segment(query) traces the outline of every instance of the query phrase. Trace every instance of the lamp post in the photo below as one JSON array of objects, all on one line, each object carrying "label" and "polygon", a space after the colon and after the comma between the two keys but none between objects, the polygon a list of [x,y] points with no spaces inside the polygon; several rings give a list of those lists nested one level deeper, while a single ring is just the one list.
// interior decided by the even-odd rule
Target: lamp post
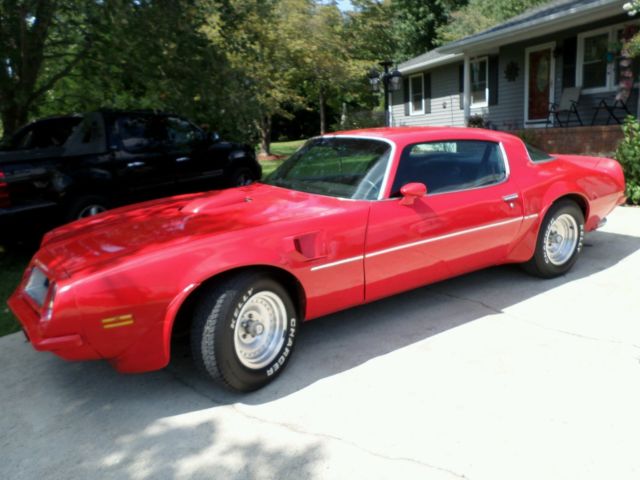
[{"label": "lamp post", "polygon": [[378,63],[385,70],[381,73],[374,68],[370,69],[368,76],[372,91],[376,93],[380,91],[380,82],[383,86],[384,101],[385,119],[385,126],[390,126],[389,95],[392,92],[399,90],[401,83],[402,75],[395,67],[393,71],[390,71],[390,67],[394,64],[391,60],[385,60]]}]

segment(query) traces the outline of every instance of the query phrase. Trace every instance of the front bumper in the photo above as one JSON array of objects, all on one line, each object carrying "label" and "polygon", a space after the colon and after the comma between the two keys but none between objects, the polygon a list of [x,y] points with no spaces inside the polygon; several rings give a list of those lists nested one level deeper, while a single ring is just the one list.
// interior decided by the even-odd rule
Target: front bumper
[{"label": "front bumper", "polygon": [[80,334],[76,333],[71,333],[59,336],[46,336],[44,332],[41,320],[39,315],[29,303],[23,294],[18,290],[8,299],[8,305],[22,326],[30,342],[35,349],[39,351],[50,351],[63,358],[69,360],[80,360],[97,359],[101,357],[85,342]]}]

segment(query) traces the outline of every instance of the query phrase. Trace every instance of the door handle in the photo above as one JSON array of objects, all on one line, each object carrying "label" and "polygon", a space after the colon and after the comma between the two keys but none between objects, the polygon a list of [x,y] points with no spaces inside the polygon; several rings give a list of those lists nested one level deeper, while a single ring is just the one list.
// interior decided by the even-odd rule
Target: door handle
[{"label": "door handle", "polygon": [[131,168],[135,168],[144,166],[145,164],[145,162],[139,161],[133,161],[135,162],[131,162],[127,163],[127,167]]},{"label": "door handle", "polygon": [[176,162],[179,163],[187,161],[191,160],[190,159],[190,157],[180,157],[176,159]]},{"label": "door handle", "polygon": [[510,194],[502,197],[505,202],[511,202],[519,198],[519,195],[516,193],[512,194]]}]

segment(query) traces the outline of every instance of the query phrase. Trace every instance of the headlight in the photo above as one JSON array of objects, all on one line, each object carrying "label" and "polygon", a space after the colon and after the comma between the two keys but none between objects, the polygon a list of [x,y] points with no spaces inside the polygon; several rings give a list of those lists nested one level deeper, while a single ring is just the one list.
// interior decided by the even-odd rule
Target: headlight
[{"label": "headlight", "polygon": [[31,271],[30,275],[24,290],[27,295],[41,308],[42,308],[47,296],[50,286],[49,281],[44,272],[38,267],[34,266]]},{"label": "headlight", "polygon": [[42,321],[46,321],[46,322],[50,321],[53,313],[53,307],[55,298],[57,291],[57,286],[55,282],[51,286],[49,290],[49,295],[46,307],[42,315]]},{"label": "headlight", "polygon": [[53,311],[53,305],[57,291],[57,287],[55,282],[50,282],[45,273],[38,266],[34,266],[31,271],[26,285],[24,289],[25,293],[33,300],[40,309],[42,313],[42,321],[50,321]]}]

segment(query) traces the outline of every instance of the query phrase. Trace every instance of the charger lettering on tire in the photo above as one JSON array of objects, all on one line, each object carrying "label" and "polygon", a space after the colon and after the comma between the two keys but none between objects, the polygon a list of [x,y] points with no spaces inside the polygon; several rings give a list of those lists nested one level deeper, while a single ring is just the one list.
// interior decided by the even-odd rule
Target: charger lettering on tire
[{"label": "charger lettering on tire", "polygon": [[251,271],[236,274],[212,285],[204,291],[200,302],[196,309],[191,335],[194,360],[200,368],[212,378],[235,390],[252,391],[265,385],[282,372],[293,352],[297,330],[296,310],[288,292],[282,285],[264,273]]}]

